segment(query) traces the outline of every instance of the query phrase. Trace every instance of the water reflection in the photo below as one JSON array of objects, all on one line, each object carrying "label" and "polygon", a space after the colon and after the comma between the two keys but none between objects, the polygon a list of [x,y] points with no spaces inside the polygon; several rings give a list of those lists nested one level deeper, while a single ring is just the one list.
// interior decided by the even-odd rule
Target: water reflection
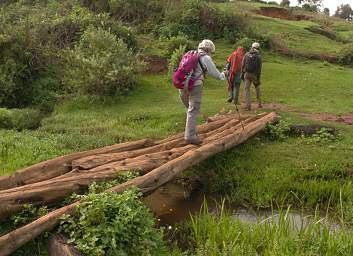
[{"label": "water reflection", "polygon": [[[190,213],[194,215],[199,213],[204,200],[206,200],[209,212],[212,213],[218,214],[222,203],[222,199],[219,195],[205,194],[201,192],[197,192],[190,197],[189,195],[182,186],[174,183],[170,183],[153,192],[152,194],[144,198],[144,203],[156,214],[161,225],[168,226],[186,220],[190,218]],[[225,203],[225,207],[228,212],[231,212],[234,217],[242,221],[255,223],[260,222],[274,222],[278,224],[281,216],[285,216],[286,212],[285,210],[280,215],[278,211],[264,210],[257,210],[241,207],[227,203]],[[286,215],[292,224],[292,227],[300,229],[313,222],[314,216],[305,212],[291,210]],[[329,225],[331,229],[335,230],[339,228],[339,225],[328,221],[323,212],[320,216],[316,217],[314,221],[319,221],[323,224]]]}]

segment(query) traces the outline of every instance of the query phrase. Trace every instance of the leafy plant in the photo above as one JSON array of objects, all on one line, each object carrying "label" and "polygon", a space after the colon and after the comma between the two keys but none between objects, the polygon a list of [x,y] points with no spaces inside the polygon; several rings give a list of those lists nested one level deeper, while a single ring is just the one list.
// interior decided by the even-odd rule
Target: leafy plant
[{"label": "leafy plant", "polygon": [[111,14],[115,18],[122,21],[140,25],[148,27],[149,23],[157,22],[162,16],[164,11],[162,1],[154,0],[144,1],[146,0],[132,0],[128,1],[122,0],[79,0],[85,6],[96,12],[106,12]]},{"label": "leafy plant", "polygon": [[79,250],[86,255],[157,255],[162,254],[164,247],[162,237],[162,230],[155,228],[155,223],[153,217],[149,211],[139,199],[141,195],[136,189],[130,189],[120,194],[110,193],[105,192],[97,194],[92,191],[86,197],[84,201],[78,208],[75,214],[71,216],[66,215],[62,218],[60,230],[66,233],[70,236],[70,242],[76,245]]},{"label": "leafy plant", "polygon": [[186,46],[184,45],[180,45],[178,49],[175,49],[171,56],[168,67],[168,81],[171,81],[173,74],[178,67],[182,57],[185,54],[186,50]]},{"label": "leafy plant", "polygon": [[167,55],[168,57],[172,55],[173,54],[175,50],[179,49],[181,46],[185,46],[185,52],[191,50],[196,47],[193,44],[193,42],[189,40],[187,36],[183,35],[177,35],[179,36],[172,37],[168,40],[166,48],[167,48]]},{"label": "leafy plant", "polygon": [[42,117],[43,117],[39,110],[31,109],[11,109],[11,110],[3,108],[0,108],[0,128],[7,129],[23,130],[28,129],[35,129],[39,127],[41,123]]},{"label": "leafy plant", "polygon": [[303,136],[303,137],[307,143],[326,143],[331,142],[335,140],[335,136],[326,128],[321,128],[318,132],[309,137],[307,137]]},{"label": "leafy plant", "polygon": [[339,62],[344,65],[353,65],[353,44],[346,44],[341,50],[338,55]]},{"label": "leafy plant", "polygon": [[89,27],[84,33],[80,41],[73,51],[69,52],[70,56],[67,63],[64,79],[72,91],[79,91],[84,93],[100,95],[113,95],[126,93],[133,88],[136,82],[136,74],[142,70],[143,65],[121,39],[119,39],[114,35],[100,28]]},{"label": "leafy plant", "polygon": [[166,13],[163,24],[159,29],[159,33],[169,37],[178,35],[180,32],[188,36],[192,39],[198,40],[201,38],[211,38],[216,39],[224,37],[231,42],[235,42],[239,38],[242,31],[246,30],[246,21],[243,16],[229,12],[227,12],[212,6],[203,0],[187,0],[182,2],[180,8],[172,10]]},{"label": "leafy plant", "polygon": [[266,129],[266,133],[270,140],[275,140],[273,141],[279,140],[283,140],[288,137],[290,129],[289,125],[286,121],[282,120],[281,119],[278,123],[274,124],[268,124]]},{"label": "leafy plant", "polygon": [[11,220],[16,227],[27,224],[35,220],[40,217],[45,215],[48,214],[48,210],[46,206],[41,207],[37,207],[31,204],[24,204],[22,210],[18,213],[12,216],[11,219]]}]

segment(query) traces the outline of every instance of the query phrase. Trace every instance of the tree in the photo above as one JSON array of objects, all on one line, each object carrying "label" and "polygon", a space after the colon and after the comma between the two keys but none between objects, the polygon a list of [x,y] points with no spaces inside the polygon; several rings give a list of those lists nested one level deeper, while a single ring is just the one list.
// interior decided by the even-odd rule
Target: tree
[{"label": "tree", "polygon": [[324,8],[323,13],[328,16],[330,15],[330,9],[328,8]]},{"label": "tree", "polygon": [[319,9],[322,5],[322,0],[298,0],[298,2],[302,7],[303,8],[310,11],[317,12],[318,12]]},{"label": "tree", "polygon": [[282,0],[280,4],[281,6],[288,7],[290,6],[290,1],[288,0]]},{"label": "tree", "polygon": [[339,6],[338,6],[334,16],[338,17],[342,19],[349,20],[349,21],[353,20],[353,11],[350,5],[348,4],[343,4]]}]

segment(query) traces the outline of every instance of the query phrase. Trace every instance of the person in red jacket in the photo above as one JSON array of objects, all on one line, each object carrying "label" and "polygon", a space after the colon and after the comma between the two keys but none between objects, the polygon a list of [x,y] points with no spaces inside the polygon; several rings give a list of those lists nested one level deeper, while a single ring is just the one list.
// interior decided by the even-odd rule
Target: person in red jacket
[{"label": "person in red jacket", "polygon": [[239,94],[241,79],[241,72],[242,64],[244,57],[245,53],[245,49],[242,47],[238,47],[236,51],[235,51],[228,57],[226,67],[225,69],[229,72],[228,79],[228,102],[232,102],[232,100],[235,104],[239,104],[238,100],[239,98]]}]

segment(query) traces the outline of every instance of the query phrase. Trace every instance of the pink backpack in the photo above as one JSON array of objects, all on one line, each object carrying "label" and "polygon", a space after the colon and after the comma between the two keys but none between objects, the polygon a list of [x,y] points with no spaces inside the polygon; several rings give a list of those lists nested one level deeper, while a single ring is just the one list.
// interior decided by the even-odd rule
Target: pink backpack
[{"label": "pink backpack", "polygon": [[202,75],[202,73],[197,77],[193,76],[193,73],[196,69],[199,62],[200,57],[205,55],[205,53],[200,53],[196,51],[192,50],[183,55],[182,59],[179,64],[179,66],[175,72],[174,72],[172,80],[173,81],[173,85],[178,89],[183,89],[186,84],[188,85],[188,89],[191,90],[193,87],[195,83]]}]

